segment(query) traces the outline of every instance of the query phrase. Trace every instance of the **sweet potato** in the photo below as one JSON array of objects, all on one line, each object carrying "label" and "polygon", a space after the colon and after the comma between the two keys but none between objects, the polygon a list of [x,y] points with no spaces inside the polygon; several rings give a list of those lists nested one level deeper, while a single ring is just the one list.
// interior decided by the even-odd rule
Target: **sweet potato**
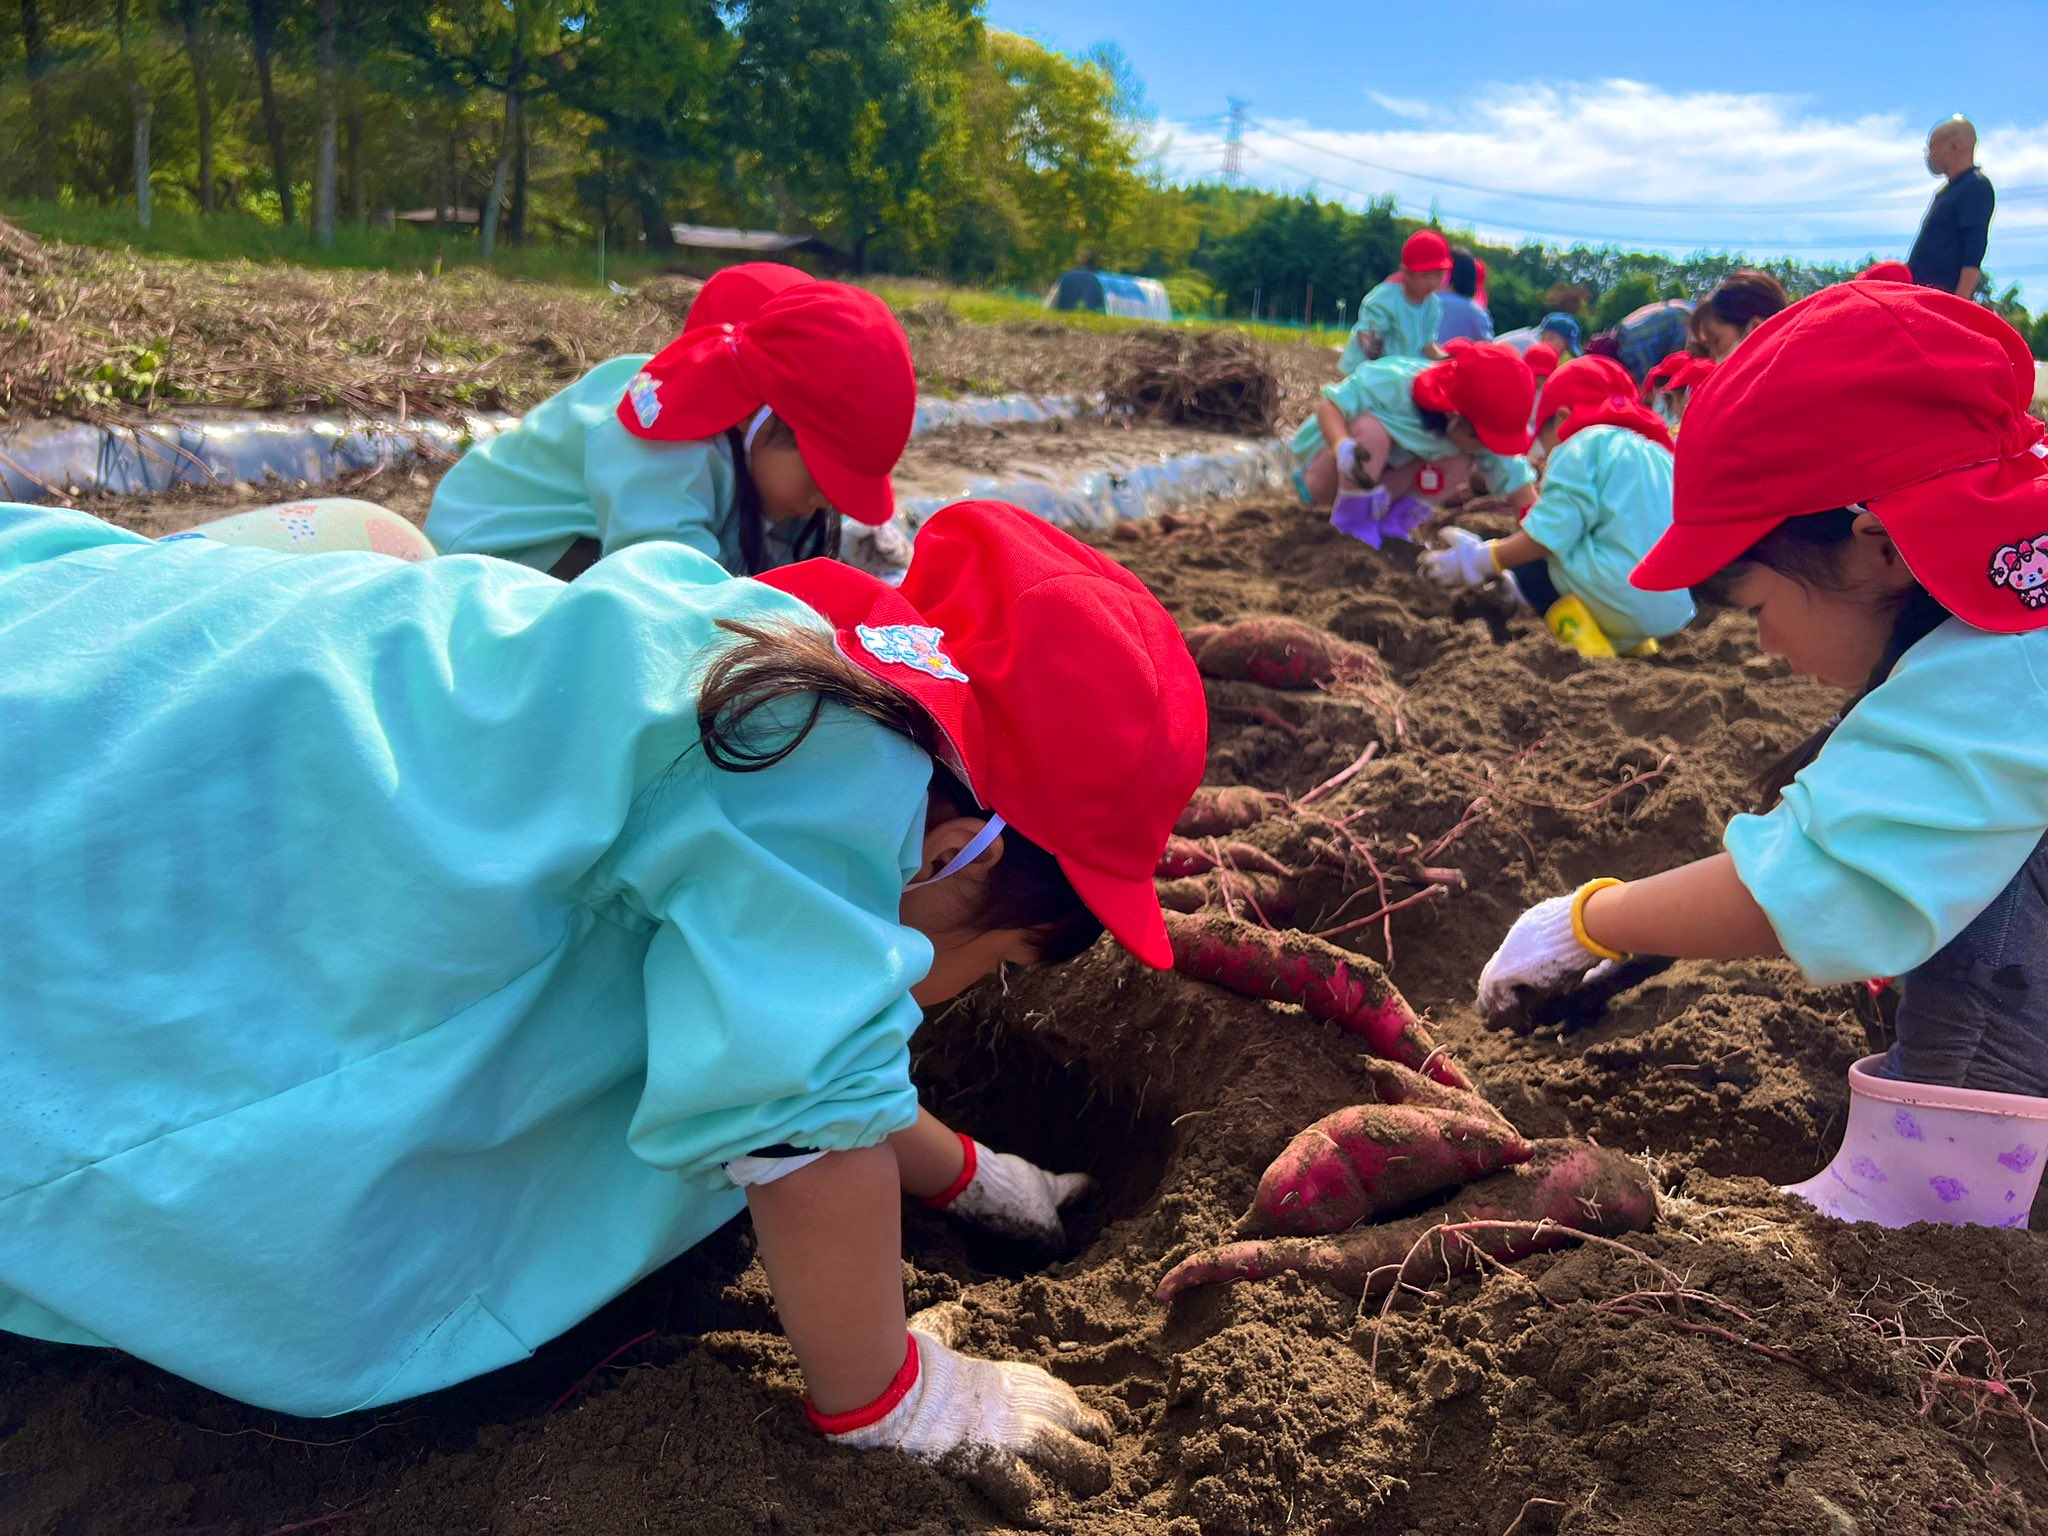
[{"label": "sweet potato", "polygon": [[1394,1062],[1375,1057],[1367,1057],[1362,1064],[1382,1103],[1439,1109],[1457,1113],[1474,1114],[1491,1120],[1512,1135],[1519,1135],[1503,1113],[1475,1089],[1451,1087]]},{"label": "sweet potato", "polygon": [[1202,647],[1222,632],[1224,626],[1220,624],[1210,623],[1183,630],[1183,637],[1191,656],[1199,657]]},{"label": "sweet potato", "polygon": [[1295,872],[1264,851],[1240,841],[1224,843],[1204,842],[1174,835],[1169,839],[1155,872],[1155,878],[1168,879],[1204,874],[1221,866],[1235,871],[1263,873],[1290,878]]},{"label": "sweet potato", "polygon": [[1292,879],[1260,874],[1246,875],[1228,874],[1230,901],[1226,903],[1221,877],[1215,874],[1159,881],[1156,887],[1162,907],[1168,911],[1187,914],[1215,907],[1228,912],[1231,901],[1273,924],[1285,924],[1295,916],[1299,902],[1296,884]]},{"label": "sweet potato", "polygon": [[1258,823],[1271,815],[1280,803],[1279,797],[1249,786],[1203,787],[1197,789],[1174,828],[1175,835],[1186,838],[1221,837]]},{"label": "sweet potato", "polygon": [[1246,680],[1281,689],[1306,690],[1345,677],[1375,676],[1380,668],[1370,652],[1311,626],[1289,618],[1270,616],[1237,622],[1206,638],[1194,657],[1202,675],[1221,680]]},{"label": "sweet potato", "polygon": [[[1272,1239],[1232,1242],[1193,1255],[1174,1266],[1159,1285],[1156,1298],[1164,1302],[1192,1286],[1266,1278],[1291,1269],[1355,1295],[1382,1295],[1397,1282],[1415,1286],[1434,1284],[1477,1265],[1471,1246],[1504,1263],[1571,1244],[1578,1232],[1607,1236],[1650,1229],[1657,1212],[1655,1185],[1642,1165],[1619,1152],[1572,1140],[1537,1141],[1531,1162],[1472,1185],[1443,1208],[1392,1222],[1361,1227],[1334,1237]],[[1554,1224],[1544,1227],[1518,1225],[1431,1236],[1444,1227],[1483,1222]]]},{"label": "sweet potato", "polygon": [[1272,931],[1207,910],[1196,914],[1167,913],[1167,925],[1178,971],[1254,998],[1300,1005],[1311,1017],[1363,1035],[1372,1053],[1389,1058],[1452,1087],[1470,1089],[1470,1079],[1447,1057],[1439,1054],[1435,1040],[1375,962],[1303,933]]},{"label": "sweet potato", "polygon": [[1338,1233],[1388,1212],[1529,1160],[1532,1146],[1490,1116],[1432,1108],[1373,1104],[1345,1108],[1319,1120],[1298,1134],[1266,1170],[1250,1210],[1236,1225],[1239,1237]]}]

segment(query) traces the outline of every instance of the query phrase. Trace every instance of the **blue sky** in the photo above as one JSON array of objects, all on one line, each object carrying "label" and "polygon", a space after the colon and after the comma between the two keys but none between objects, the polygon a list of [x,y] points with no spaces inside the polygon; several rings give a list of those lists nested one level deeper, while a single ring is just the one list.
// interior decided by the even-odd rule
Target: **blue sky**
[{"label": "blue sky", "polygon": [[1109,40],[1128,55],[1160,119],[1165,167],[1188,177],[1220,171],[1225,97],[1248,101],[1247,178],[1357,203],[1365,193],[1393,192],[1408,212],[1430,209],[1492,237],[1613,243],[1683,252],[1701,246],[1826,259],[1905,255],[1935,184],[1919,161],[1926,128],[1953,111],[1971,115],[1983,135],[1979,160],[2001,192],[1986,266],[2000,283],[2019,281],[2033,305],[2048,301],[2048,93],[2043,88],[2048,6],[1986,0],[1951,6],[1870,3],[1570,4],[1352,5],[1204,0],[988,0],[988,21],[1073,52]]}]

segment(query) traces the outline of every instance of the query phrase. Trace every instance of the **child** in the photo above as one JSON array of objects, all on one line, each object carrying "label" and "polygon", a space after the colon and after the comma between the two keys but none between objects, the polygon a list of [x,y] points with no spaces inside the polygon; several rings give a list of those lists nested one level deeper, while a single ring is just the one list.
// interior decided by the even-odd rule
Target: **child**
[{"label": "child", "polygon": [[1553,311],[1545,314],[1537,326],[1519,328],[1499,334],[1495,339],[1513,347],[1527,358],[1538,345],[1549,350],[1553,369],[1560,359],[1567,359],[1580,355],[1583,349],[1583,334],[1578,322],[1573,316],[1562,311]]},{"label": "child", "polygon": [[1644,384],[1646,403],[1659,415],[1675,439],[1692,392],[1712,374],[1716,365],[1712,359],[1686,351],[1676,351],[1668,355],[1651,370]]},{"label": "child", "polygon": [[1710,582],[1757,617],[1760,644],[1804,672],[1858,694],[1836,726],[1808,745],[1774,809],[1730,822],[1721,855],[1638,881],[1599,880],[1533,908],[1516,923],[1479,980],[1482,1009],[1504,1010],[1519,986],[1553,987],[1627,951],[1709,959],[1787,954],[1819,986],[1883,975],[1901,977],[1896,1043],[1852,1068],[1846,1140],[1828,1168],[1791,1192],[1843,1220],[2025,1226],[2048,1148],[2048,729],[2048,448],[2029,414],[2034,364],[2022,339],[1991,311],[1943,293],[1886,282],[1832,287],[1765,322],[1693,400],[1678,468],[1673,526],[1634,575],[1650,591]]},{"label": "child", "polygon": [[1402,357],[1366,363],[1341,382],[1324,387],[1314,414],[1300,426],[1291,443],[1297,459],[1296,486],[1306,504],[1332,507],[1332,523],[1377,549],[1386,535],[1408,538],[1452,488],[1463,486],[1476,466],[1493,492],[1522,507],[1534,498],[1534,471],[1521,455],[1529,445],[1534,382],[1520,356],[1500,344],[1453,342],[1441,362]]},{"label": "child", "polygon": [[425,529],[440,553],[488,553],[569,579],[603,556],[648,538],[683,541],[737,574],[753,574],[832,548],[836,512],[878,526],[894,512],[888,476],[908,441],[915,412],[915,386],[907,340],[892,314],[875,296],[845,285],[805,280],[768,296],[749,320],[699,323],[700,312],[734,313],[733,301],[707,284],[682,335],[656,356],[630,355],[606,362],[493,438],[478,443],[441,479]]},{"label": "child", "polygon": [[[438,552],[428,536],[399,514],[359,498],[307,498],[218,519],[167,539],[204,537],[220,542],[276,549],[291,553],[316,553],[334,549],[367,550],[409,560],[429,559]],[[776,263],[746,263],[722,270],[704,283],[685,318],[684,332],[751,320],[770,297],[815,280],[795,268]],[[580,570],[596,557],[597,545],[592,538],[577,565]],[[826,529],[828,551],[836,546],[836,524]]]},{"label": "child", "polygon": [[1340,367],[1348,374],[1365,362],[1387,357],[1441,358],[1445,354],[1437,341],[1443,317],[1439,293],[1453,264],[1449,245],[1439,232],[1424,227],[1410,236],[1402,246],[1400,270],[1367,293],[1361,301],[1356,321],[1340,358]]},{"label": "child", "polygon": [[1128,572],[1018,509],[983,502],[944,509],[923,527],[901,589],[823,559],[747,582],[674,540],[634,544],[569,586],[507,561],[287,555],[196,540],[158,545],[75,512],[0,506],[0,720],[11,789],[0,809],[0,973],[0,1329],[120,1349],[228,1395],[296,1415],[329,1415],[407,1399],[518,1361],[746,1208],[820,1428],[837,1439],[1022,1478],[1021,1457],[1106,1473],[1102,1418],[1043,1370],[956,1354],[943,1311],[906,1336],[898,1228],[904,1190],[1013,1231],[1052,1233],[1074,1182],[970,1147],[918,1112],[907,1046],[921,1011],[1004,966],[1064,961],[1107,929],[1149,965],[1171,964],[1151,871],[1205,764],[1203,688],[1172,619]]},{"label": "child", "polygon": [[1622,363],[1640,389],[1651,368],[1672,351],[1684,348],[1689,338],[1695,306],[1691,301],[1675,298],[1644,305],[1626,315],[1616,326],[1595,336],[1585,350],[1611,357]]},{"label": "child", "polygon": [[1696,612],[1688,594],[1643,592],[1630,584],[1629,575],[1671,524],[1673,457],[1670,437],[1658,417],[1633,401],[1633,383],[1613,360],[1591,356],[1566,364],[1547,382],[1538,407],[1538,451],[1546,455],[1540,495],[1524,515],[1520,532],[1490,542],[1456,526],[1444,530],[1445,547],[1421,557],[1423,575],[1450,590],[1476,587],[1504,575],[1508,589],[1542,615],[1553,636],[1588,657],[1655,654],[1658,639],[1684,629]]},{"label": "child", "polygon": [[1441,309],[1441,317],[1435,339],[1441,344],[1454,339],[1481,341],[1494,339],[1492,320],[1481,296],[1484,278],[1484,265],[1467,248],[1452,248],[1446,290],[1435,295]]}]

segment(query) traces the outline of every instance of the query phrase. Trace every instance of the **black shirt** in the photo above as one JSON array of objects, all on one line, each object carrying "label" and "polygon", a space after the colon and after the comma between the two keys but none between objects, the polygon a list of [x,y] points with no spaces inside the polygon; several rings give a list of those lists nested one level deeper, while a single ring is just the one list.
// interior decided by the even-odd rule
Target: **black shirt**
[{"label": "black shirt", "polygon": [[1907,262],[1919,284],[1954,293],[1964,267],[1982,268],[1995,201],[1993,186],[1980,170],[1974,166],[1941,187],[1935,195]]}]

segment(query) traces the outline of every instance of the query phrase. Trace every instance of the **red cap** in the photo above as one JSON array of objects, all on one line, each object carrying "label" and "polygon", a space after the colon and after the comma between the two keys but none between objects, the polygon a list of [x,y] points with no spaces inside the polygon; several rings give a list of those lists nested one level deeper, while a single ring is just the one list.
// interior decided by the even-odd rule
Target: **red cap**
[{"label": "red cap", "polygon": [[1668,391],[1683,387],[1675,381],[1687,371],[1693,359],[1689,352],[1680,350],[1669,353],[1650,369],[1646,377],[1646,383],[1651,387],[1661,391]]},{"label": "red cap", "polygon": [[1534,418],[1541,426],[1563,411],[1568,414],[1558,434],[1560,443],[1591,426],[1612,425],[1628,429],[1670,450],[1675,446],[1668,427],[1657,414],[1639,404],[1635,382],[1624,366],[1610,358],[1590,354],[1565,363],[1546,380]]},{"label": "red cap", "polygon": [[1423,228],[1410,235],[1404,243],[1401,251],[1400,264],[1403,269],[1414,272],[1448,271],[1452,264],[1449,246],[1443,235],[1434,229]]},{"label": "red cap", "polygon": [[1532,344],[1523,354],[1524,360],[1539,386],[1559,367],[1560,359],[1557,350],[1547,343],[1539,342]]},{"label": "red cap", "polygon": [[1420,408],[1458,415],[1470,424],[1488,450],[1509,456],[1526,452],[1531,440],[1530,417],[1536,394],[1535,379],[1523,357],[1506,344],[1493,342],[1477,343],[1459,337],[1446,344],[1447,357],[1417,376],[1411,396]]},{"label": "red cap", "polygon": [[1054,856],[1084,902],[1124,947],[1153,967],[1170,968],[1172,959],[1153,875],[1173,826],[1202,778],[1206,758],[1207,708],[1202,683],[1178,627],[1145,585],[1114,562],[1014,505],[969,501],[942,509],[918,530],[909,570],[898,589],[834,560],[811,560],[757,578],[806,602],[832,622],[843,654],[926,709],[953,748],[951,762],[981,803]]},{"label": "red cap", "polygon": [[1916,280],[1909,265],[1898,260],[1888,260],[1875,263],[1857,275],[1854,281],[1877,281],[1913,284]]},{"label": "red cap", "polygon": [[1936,290],[1887,282],[1853,282],[1828,288],[1766,320],[1692,397],[1675,481],[1673,525],[1631,576],[1639,588],[1669,590],[1695,585],[1733,563],[1788,518],[1859,505],[1876,515],[1918,581],[1951,612],[1982,629],[2014,633],[2048,624],[2048,470],[2041,423],[2030,415],[2035,364],[2022,338],[1991,310]]},{"label": "red cap", "polygon": [[793,286],[763,302],[752,319],[689,329],[651,360],[629,385],[617,408],[620,421],[635,436],[662,441],[703,440],[740,424],[765,404],[791,428],[807,469],[833,507],[865,525],[887,523],[895,507],[888,475],[908,443],[917,401],[908,340],[885,304],[871,293],[842,284],[814,281]]},{"label": "red cap", "polygon": [[1475,258],[1475,293],[1472,301],[1483,310],[1489,308],[1487,281],[1487,268],[1484,260]]},{"label": "red cap", "polygon": [[817,282],[808,274],[784,263],[753,262],[721,269],[704,282],[685,317],[683,332],[724,324],[737,324],[754,319],[766,301],[791,288]]}]

